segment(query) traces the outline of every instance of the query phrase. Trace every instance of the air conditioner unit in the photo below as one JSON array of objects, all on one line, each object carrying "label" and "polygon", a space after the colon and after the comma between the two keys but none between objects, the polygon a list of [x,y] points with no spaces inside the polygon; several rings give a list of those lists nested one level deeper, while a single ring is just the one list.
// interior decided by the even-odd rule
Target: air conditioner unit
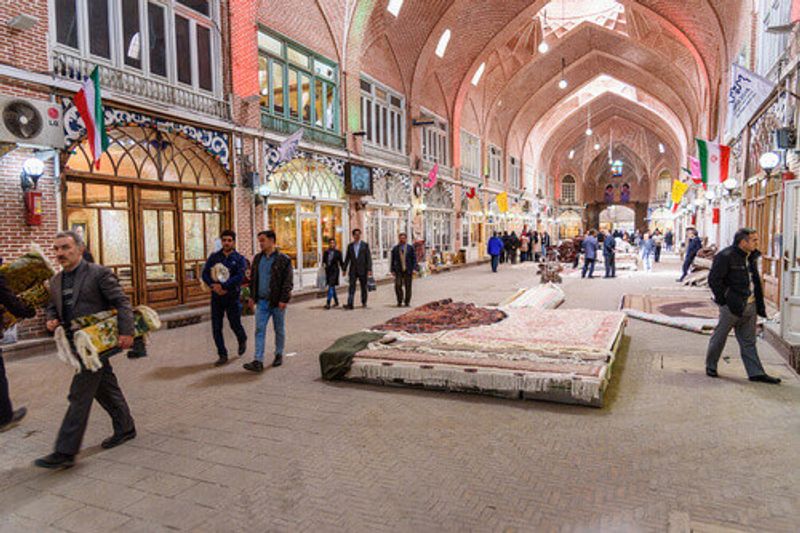
[{"label": "air conditioner unit", "polygon": [[62,114],[60,106],[55,103],[11,96],[0,96],[0,113],[2,117],[0,121],[0,142],[11,142],[21,144],[57,148],[62,148],[64,144],[64,133],[62,123]]}]

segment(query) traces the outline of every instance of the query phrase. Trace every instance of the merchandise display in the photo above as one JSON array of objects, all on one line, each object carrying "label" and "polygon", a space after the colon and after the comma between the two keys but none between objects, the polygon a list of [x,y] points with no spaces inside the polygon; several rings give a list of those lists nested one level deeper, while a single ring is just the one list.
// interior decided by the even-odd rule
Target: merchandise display
[{"label": "merchandise display", "polygon": [[[0,272],[3,276],[9,289],[29,307],[36,308],[44,306],[50,298],[46,283],[55,273],[54,269],[38,247],[32,246],[30,251],[11,262],[0,265]],[[18,318],[0,306],[0,315],[2,315],[2,326],[7,329],[17,322]]]},{"label": "merchandise display", "polygon": [[484,308],[461,302],[454,302],[450,299],[444,299],[423,305],[392,319],[384,324],[371,328],[377,331],[401,331],[409,333],[433,333],[446,330],[461,329],[497,322],[505,317],[504,313],[497,309]]}]

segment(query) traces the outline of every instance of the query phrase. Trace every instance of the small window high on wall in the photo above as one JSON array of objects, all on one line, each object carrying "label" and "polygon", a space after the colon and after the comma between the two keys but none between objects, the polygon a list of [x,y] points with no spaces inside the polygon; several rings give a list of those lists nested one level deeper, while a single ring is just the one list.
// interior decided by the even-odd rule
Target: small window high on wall
[{"label": "small window high on wall", "polygon": [[561,199],[562,203],[569,204],[576,204],[576,184],[575,179],[570,175],[566,175],[562,180],[561,195]]},{"label": "small window high on wall", "polygon": [[361,120],[362,130],[366,132],[364,139],[366,144],[401,154],[405,153],[405,102],[402,96],[371,80],[362,79],[360,83],[361,91]]},{"label": "small window high on wall", "polygon": [[437,163],[444,166],[449,166],[448,129],[448,125],[446,121],[432,114],[423,111],[421,115],[421,121],[432,123],[426,125],[421,128],[423,161],[433,164]]},{"label": "small window high on wall", "polygon": [[519,160],[513,156],[509,158],[509,171],[511,186],[516,189],[522,189],[521,177],[520,164]]},{"label": "small window high on wall", "polygon": [[671,192],[672,181],[670,173],[667,171],[663,171],[659,176],[659,178],[656,184],[656,200],[659,201],[665,202],[669,200]]},{"label": "small window high on wall", "polygon": [[503,181],[503,167],[502,169],[503,161],[502,150],[494,145],[490,145],[488,150],[489,156],[489,176],[492,181],[501,182]]},{"label": "small window high on wall", "polygon": [[464,175],[477,178],[481,175],[481,145],[479,136],[471,134],[464,130],[461,130],[460,140],[461,144],[461,171]]}]

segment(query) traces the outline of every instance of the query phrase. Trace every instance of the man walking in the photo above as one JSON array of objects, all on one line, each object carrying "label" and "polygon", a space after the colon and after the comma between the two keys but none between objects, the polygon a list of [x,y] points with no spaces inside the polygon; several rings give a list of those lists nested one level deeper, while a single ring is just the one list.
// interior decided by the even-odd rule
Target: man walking
[{"label": "man walking", "polygon": [[362,307],[366,308],[368,295],[367,284],[368,277],[372,275],[372,260],[369,245],[365,242],[361,241],[361,229],[354,229],[352,232],[353,241],[349,244],[346,255],[344,265],[344,269],[349,273],[348,302],[344,309],[352,310],[353,308],[357,280],[360,286]]},{"label": "man walking", "polygon": [[413,247],[407,243],[407,233],[399,233],[399,243],[391,250],[391,272],[395,278],[395,292],[397,300],[397,306],[409,306],[412,294],[412,288],[413,274],[416,268],[416,257]]},{"label": "man walking", "polygon": [[242,365],[245,369],[254,372],[263,372],[266,330],[271,317],[275,334],[275,347],[273,367],[281,366],[285,347],[285,312],[293,287],[293,271],[290,258],[276,248],[276,233],[272,230],[258,232],[257,239],[261,251],[253,258],[250,285],[250,293],[254,298],[248,303],[255,306],[255,318],[256,324],[254,361]]},{"label": "man walking", "polygon": [[592,279],[595,265],[598,242],[596,237],[597,231],[593,229],[591,229],[582,244],[584,252],[584,264],[581,277],[586,279],[588,271],[588,278]]},{"label": "man walking", "polygon": [[211,254],[205,264],[202,274],[202,280],[212,289],[211,300],[212,330],[218,356],[215,366],[225,365],[228,361],[228,354],[223,335],[223,321],[226,314],[230,325],[238,340],[238,356],[243,355],[246,351],[247,336],[241,322],[240,288],[245,276],[246,266],[245,258],[235,250],[236,234],[231,230],[224,230],[220,236],[222,248],[218,251]]},{"label": "man walking", "polygon": [[136,437],[136,432],[133,418],[109,361],[108,357],[133,346],[134,316],[130,301],[111,270],[98,264],[86,262],[82,256],[85,245],[80,236],[71,230],[56,234],[54,249],[57,259],[63,270],[50,279],[50,301],[46,313],[47,318],[46,327],[52,332],[62,325],[74,353],[71,325],[73,319],[108,310],[116,310],[118,326],[118,348],[102,359],[103,367],[95,372],[83,368],[73,376],[68,397],[69,406],[61,426],[53,453],[35,461],[36,466],[52,469],[68,468],[74,465],[75,456],[79,452],[88,421],[92,402],[96,399],[103,409],[111,416],[114,433],[100,444],[103,449],[110,449]]},{"label": "man walking", "polygon": [[[2,349],[0,349],[0,433],[10,429],[20,422],[26,415],[27,411],[24,406],[14,410],[12,406],[2,353]],[[7,286],[4,276],[0,275],[0,305],[7,311],[16,317],[21,318],[29,318],[34,317],[36,313],[34,309],[30,308],[17,298]],[[3,338],[4,327],[2,314],[0,314],[0,339]]]},{"label": "man walking", "polygon": [[504,245],[497,232],[494,232],[487,244],[487,252],[491,259],[491,267],[493,272],[496,273],[499,265]]},{"label": "man walking", "polygon": [[665,248],[667,252],[672,252],[673,240],[673,234],[671,229],[668,229],[664,237],[664,242]]},{"label": "man walking", "polygon": [[603,249],[605,269],[605,278],[615,278],[615,261],[616,239],[609,231],[603,243]]},{"label": "man walking", "polygon": [[682,270],[682,274],[678,281],[682,282],[688,274],[690,268],[697,254],[702,247],[702,242],[694,228],[687,229],[688,240]]},{"label": "man walking", "polygon": [[329,238],[329,248],[323,254],[322,259],[325,271],[327,290],[327,294],[325,308],[327,310],[331,308],[331,301],[334,301],[333,306],[337,307],[339,304],[336,288],[339,284],[340,271],[344,269],[343,264],[343,257],[341,251],[337,249],[337,243],[335,238]]},{"label": "man walking", "polygon": [[719,321],[710,339],[706,357],[706,372],[709,377],[718,377],[717,364],[726,343],[729,332],[733,328],[740,348],[740,352],[749,380],[779,385],[781,379],[766,374],[757,352],[756,343],[756,328],[757,316],[766,317],[766,312],[761,281],[756,261],[760,255],[758,249],[758,235],[754,229],[742,228],[735,234],[733,245],[719,252],[714,258],[708,280],[715,301],[720,307]]}]

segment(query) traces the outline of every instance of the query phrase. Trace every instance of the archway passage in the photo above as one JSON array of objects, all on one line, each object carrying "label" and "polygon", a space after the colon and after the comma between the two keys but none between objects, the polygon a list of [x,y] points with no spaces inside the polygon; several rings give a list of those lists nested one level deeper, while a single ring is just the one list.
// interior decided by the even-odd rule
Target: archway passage
[{"label": "archway passage", "polygon": [[164,132],[145,126],[124,126],[108,129],[110,145],[96,166],[92,164],[88,140],[78,143],[65,163],[66,185],[63,195],[65,227],[79,232],[85,239],[93,260],[112,269],[135,304],[145,303],[156,308],[170,307],[207,298],[201,282],[202,269],[207,257],[219,247],[219,233],[230,225],[230,177],[222,165],[200,145],[175,133]]},{"label": "archway passage", "polygon": [[602,210],[599,215],[599,229],[612,232],[616,231],[631,232],[635,230],[635,210],[629,207],[620,205],[611,205]]}]

